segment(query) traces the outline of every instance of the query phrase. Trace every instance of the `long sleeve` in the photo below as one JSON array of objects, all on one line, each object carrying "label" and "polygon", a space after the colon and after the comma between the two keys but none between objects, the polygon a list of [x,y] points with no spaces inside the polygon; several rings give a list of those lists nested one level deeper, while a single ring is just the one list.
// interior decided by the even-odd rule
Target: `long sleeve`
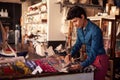
[{"label": "long sleeve", "polygon": [[[71,52],[71,56],[73,56],[79,51],[82,44],[81,39],[80,41],[80,36],[78,35],[80,34],[78,29],[77,32],[77,38],[75,43],[73,47],[72,48]],[[79,33],[79,34],[78,34],[78,33]]]},{"label": "long sleeve", "polygon": [[86,52],[88,57],[87,58],[84,62],[83,61],[81,65],[85,67],[93,63],[97,56],[98,55],[105,54],[105,52],[103,44],[103,39],[101,30],[97,27],[96,27],[92,30],[91,39],[88,43],[89,44],[90,42],[90,45],[88,45],[86,44],[87,47]]}]

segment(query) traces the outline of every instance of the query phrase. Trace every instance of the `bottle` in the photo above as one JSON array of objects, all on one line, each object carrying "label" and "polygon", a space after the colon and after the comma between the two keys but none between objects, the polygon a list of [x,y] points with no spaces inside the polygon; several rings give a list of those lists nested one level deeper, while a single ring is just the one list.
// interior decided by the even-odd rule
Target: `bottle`
[{"label": "bottle", "polygon": [[4,15],[4,12],[2,8],[1,10],[1,17],[5,16]]},{"label": "bottle", "polygon": [[20,36],[19,26],[20,25],[16,24],[15,29],[15,45],[18,45]]},{"label": "bottle", "polygon": [[5,9],[4,16],[7,17],[8,17],[8,13],[7,9]]}]

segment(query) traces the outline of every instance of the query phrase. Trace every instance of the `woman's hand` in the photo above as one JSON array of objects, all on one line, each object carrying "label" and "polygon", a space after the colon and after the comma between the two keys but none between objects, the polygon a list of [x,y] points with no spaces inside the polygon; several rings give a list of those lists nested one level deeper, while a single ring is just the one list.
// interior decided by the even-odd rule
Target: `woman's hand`
[{"label": "woman's hand", "polygon": [[67,55],[66,55],[64,60],[66,64],[67,65],[71,63],[71,55],[69,54]]},{"label": "woman's hand", "polygon": [[83,68],[80,64],[74,64],[70,66],[70,70],[79,70]]}]

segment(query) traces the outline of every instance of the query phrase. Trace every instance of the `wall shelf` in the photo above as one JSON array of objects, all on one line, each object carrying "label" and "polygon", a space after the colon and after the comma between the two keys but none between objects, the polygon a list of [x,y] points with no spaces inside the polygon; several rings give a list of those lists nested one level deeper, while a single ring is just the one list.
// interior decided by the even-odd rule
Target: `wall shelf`
[{"label": "wall shelf", "polygon": [[99,5],[87,4],[83,4],[77,3],[73,4],[69,2],[65,2],[63,3],[59,2],[55,3],[60,5],[60,12],[62,12],[62,8],[64,7],[68,7],[68,8],[73,6],[76,5],[83,7],[88,7],[95,8],[103,10],[105,9],[103,7]]}]

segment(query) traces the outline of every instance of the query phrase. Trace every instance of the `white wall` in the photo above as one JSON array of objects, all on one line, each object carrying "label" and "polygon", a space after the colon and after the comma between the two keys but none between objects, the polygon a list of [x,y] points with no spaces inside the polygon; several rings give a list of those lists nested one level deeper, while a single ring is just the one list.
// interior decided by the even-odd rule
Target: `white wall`
[{"label": "white wall", "polygon": [[[56,0],[47,0],[48,7],[47,5],[48,11],[48,36],[47,37],[48,41],[61,41],[65,40],[65,36],[64,35],[61,31],[62,21],[62,13],[60,11],[60,5],[55,3],[58,1]],[[27,9],[30,5],[30,2],[28,1],[24,2],[22,4],[22,24],[20,25],[25,26],[25,22],[24,24],[25,20],[26,20],[24,15],[26,14]]]},{"label": "white wall", "polygon": [[61,23],[62,17],[62,13],[60,13],[60,5],[55,3],[58,1],[56,0],[47,0],[48,4],[48,26],[49,24],[48,33],[48,41],[61,41],[65,40],[65,36],[64,35],[61,31],[61,29],[62,21]]}]

